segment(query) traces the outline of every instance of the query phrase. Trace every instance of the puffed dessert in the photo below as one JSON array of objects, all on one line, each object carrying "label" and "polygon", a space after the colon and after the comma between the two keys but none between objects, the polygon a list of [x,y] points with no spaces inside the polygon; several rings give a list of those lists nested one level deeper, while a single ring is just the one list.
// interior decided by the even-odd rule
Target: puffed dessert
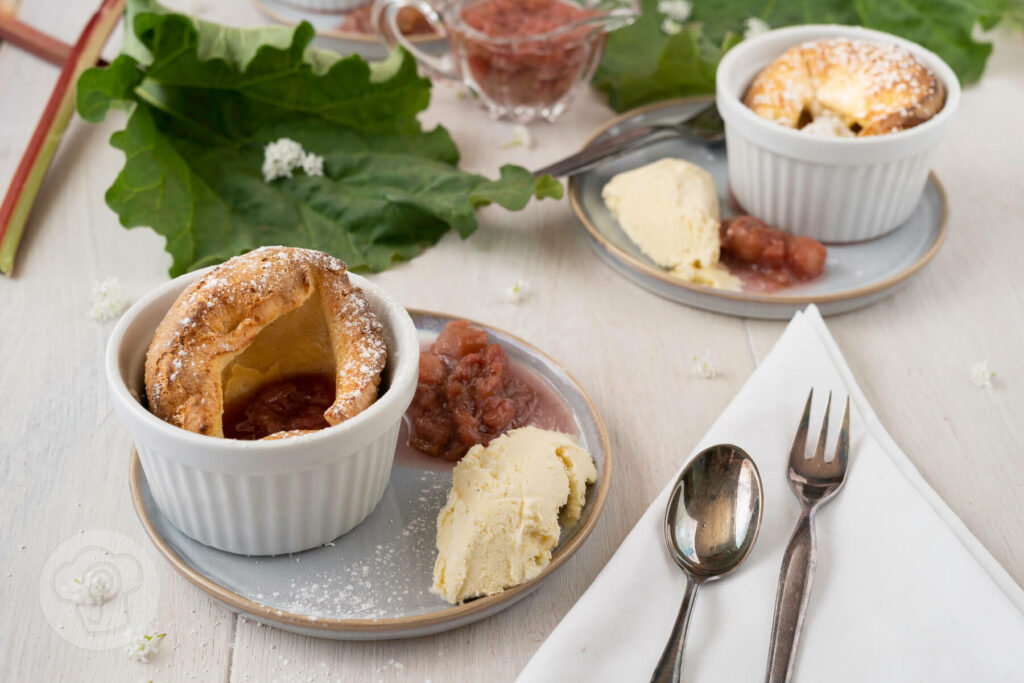
[{"label": "puffed dessert", "polygon": [[744,103],[761,117],[790,128],[801,129],[810,134],[838,137],[864,137],[888,134],[908,129],[930,119],[943,108],[946,95],[945,85],[908,51],[893,45],[883,45],[865,41],[839,38],[814,41],[790,48],[757,75],[745,95]]},{"label": "puffed dessert", "polygon": [[[338,424],[359,414],[376,400],[387,356],[382,328],[361,290],[350,283],[344,262],[318,251],[284,247],[263,247],[234,258],[213,269],[182,292],[159,325],[146,355],[145,386],[151,412],[171,424],[202,435],[225,438],[225,411],[258,399],[265,402],[264,412],[272,415],[284,408],[308,413],[303,421],[279,416],[268,422],[234,438],[284,438]],[[314,393],[327,400],[312,409],[300,405],[303,391],[319,382]],[[291,387],[291,394],[282,398],[261,396],[268,392],[281,394],[280,386]]]}]

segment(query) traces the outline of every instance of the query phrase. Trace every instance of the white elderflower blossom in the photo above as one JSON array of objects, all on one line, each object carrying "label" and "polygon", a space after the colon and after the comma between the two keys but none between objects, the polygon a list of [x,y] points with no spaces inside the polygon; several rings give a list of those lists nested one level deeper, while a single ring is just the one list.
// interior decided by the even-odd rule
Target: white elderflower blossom
[{"label": "white elderflower blossom", "polygon": [[658,5],[658,12],[664,15],[675,22],[682,23],[686,21],[690,16],[692,12],[692,3],[687,0],[659,0]]},{"label": "white elderflower blossom", "polygon": [[305,153],[300,143],[287,138],[282,138],[267,144],[264,149],[264,161],[261,169],[266,183],[281,177],[291,178],[293,169],[302,166],[305,157]]},{"label": "white elderflower blossom", "polygon": [[748,39],[771,30],[771,27],[762,19],[755,17],[750,17],[744,21],[744,30],[743,35],[744,39]]},{"label": "white elderflower blossom", "polygon": [[682,24],[670,18],[665,18],[661,25],[662,32],[668,35],[675,35],[681,32],[683,28]]},{"label": "white elderflower blossom", "polygon": [[517,303],[525,299],[526,295],[527,286],[525,282],[518,278],[517,278],[512,285],[506,291],[506,297],[510,302]]},{"label": "white elderflower blossom", "polygon": [[992,389],[992,380],[996,374],[988,368],[988,361],[979,361],[973,365],[970,375],[972,383],[979,388]]},{"label": "white elderflower blossom", "polygon": [[70,592],[70,600],[79,605],[101,605],[113,598],[117,592],[110,574],[104,571],[90,571],[83,578],[75,579]]},{"label": "white elderflower blossom", "polygon": [[110,320],[119,316],[128,307],[128,303],[123,294],[121,283],[115,277],[109,277],[101,282],[97,282],[93,286],[88,313],[89,318],[98,322]]},{"label": "white elderflower blossom", "polygon": [[145,663],[149,663],[151,657],[156,656],[159,652],[160,644],[166,635],[166,633],[151,635],[130,630],[126,651],[129,658],[135,660]]},{"label": "white elderflower blossom", "polygon": [[691,373],[703,379],[714,379],[718,374],[717,366],[715,360],[710,351],[705,351],[703,354],[693,357],[693,363],[691,367]]},{"label": "white elderflower blossom", "polygon": [[512,127],[513,137],[508,142],[502,145],[502,149],[507,149],[515,147],[521,147],[528,149],[533,148],[533,138],[529,130],[525,125],[517,124]]},{"label": "white elderflower blossom", "polygon": [[309,176],[324,176],[323,169],[324,161],[323,157],[312,153],[306,153],[302,161],[302,170]]}]

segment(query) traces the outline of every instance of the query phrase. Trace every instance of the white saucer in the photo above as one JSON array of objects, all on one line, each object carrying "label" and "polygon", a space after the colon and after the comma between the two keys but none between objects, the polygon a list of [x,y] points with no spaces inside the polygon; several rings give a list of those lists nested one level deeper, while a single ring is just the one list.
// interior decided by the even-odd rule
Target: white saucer
[{"label": "white saucer", "polygon": [[[910,218],[893,232],[876,239],[859,243],[829,245],[825,273],[815,280],[770,294],[727,291],[695,284],[673,276],[650,261],[624,233],[601,199],[601,189],[614,174],[667,157],[683,158],[705,168],[713,176],[718,190],[723,218],[732,214],[727,196],[728,165],[724,146],[706,146],[676,139],[645,146],[569,179],[569,195],[571,204],[597,254],[622,276],[659,295],[688,305],[725,314],[752,318],[785,319],[814,302],[824,316],[862,308],[894,293],[933,258],[945,240],[947,208],[946,194],[934,173],[930,176],[921,199]],[[668,101],[635,110],[615,119],[596,132],[589,142],[633,127],[680,120],[713,102],[712,96]]]},{"label": "white saucer", "polygon": [[[456,606],[431,593],[437,517],[451,485],[451,464],[423,455],[396,458],[388,488],[376,510],[354,530],[323,547],[287,556],[244,556],[221,551],[192,540],[173,526],[155,503],[136,453],[132,452],[130,482],[134,507],[150,539],[177,572],[222,604],[257,621],[302,635],[341,640],[375,640],[429,635],[469,624],[504,610],[540,586],[580,547],[597,523],[610,489],[611,456],[606,428],[592,401],[564,369],[532,345],[506,332],[474,322],[505,348],[511,360],[543,380],[567,405],[582,445],[593,457],[599,473],[597,482],[588,488],[584,510],[578,523],[564,529],[550,564],[533,580],[492,596],[476,599]],[[409,310],[423,341],[430,341],[453,318],[447,315]]]}]

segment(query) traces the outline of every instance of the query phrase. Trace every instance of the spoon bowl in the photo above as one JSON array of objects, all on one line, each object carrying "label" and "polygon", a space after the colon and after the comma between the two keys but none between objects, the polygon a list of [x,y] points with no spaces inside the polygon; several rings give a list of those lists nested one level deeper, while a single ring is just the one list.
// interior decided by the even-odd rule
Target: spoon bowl
[{"label": "spoon bowl", "polygon": [[673,560],[685,571],[694,576],[709,580],[721,577],[735,570],[748,556],[757,538],[762,516],[762,487],[759,473],[753,460],[739,447],[731,445],[717,445],[707,449],[694,458],[677,480],[666,511],[665,528],[666,542]]},{"label": "spoon bowl", "polygon": [[671,557],[687,576],[687,589],[671,635],[652,677],[652,683],[666,683],[679,681],[686,631],[698,587],[703,583],[729,574],[742,564],[751,551],[758,535],[763,513],[763,490],[760,475],[754,462],[747,453],[735,445],[721,444],[704,449],[686,466],[674,485],[666,511],[665,526],[666,541]]}]

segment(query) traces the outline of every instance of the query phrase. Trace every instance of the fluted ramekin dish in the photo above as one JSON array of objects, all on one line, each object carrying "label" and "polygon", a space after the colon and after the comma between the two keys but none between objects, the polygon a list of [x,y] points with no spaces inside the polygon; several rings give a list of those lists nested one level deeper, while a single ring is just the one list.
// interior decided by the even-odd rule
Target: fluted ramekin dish
[{"label": "fluted ramekin dish", "polygon": [[370,281],[349,273],[352,284],[360,288],[383,326],[388,357],[381,386],[387,388],[374,404],[349,420],[313,433],[279,440],[246,441],[209,437],[178,428],[156,417],[143,406],[145,354],[159,323],[183,289],[210,269],[187,274],[162,285],[132,306],[116,325],[106,348],[105,369],[110,392],[117,414],[131,434],[157,504],[177,528],[199,542],[229,552],[251,555],[276,555],[318,547],[346,533],[368,517],[382,497],[389,480],[401,420],[415,393],[418,374],[419,342],[413,321],[401,306]]},{"label": "fluted ramekin dish", "polygon": [[[962,93],[955,73],[941,58],[919,45],[887,33],[853,26],[829,25],[806,25],[770,31],[740,43],[726,54],[717,68],[716,104],[725,122],[730,188],[738,204],[746,212],[788,232],[834,243],[854,242],[875,238],[896,229],[909,217],[922,195],[936,146],[949,129]],[[885,45],[895,45],[909,51],[946,86],[946,98],[943,108],[930,119],[914,127],[895,133],[859,138],[829,138],[815,136],[782,126],[756,114],[742,102],[748,87],[760,71],[794,45],[827,38],[847,38]]]}]

